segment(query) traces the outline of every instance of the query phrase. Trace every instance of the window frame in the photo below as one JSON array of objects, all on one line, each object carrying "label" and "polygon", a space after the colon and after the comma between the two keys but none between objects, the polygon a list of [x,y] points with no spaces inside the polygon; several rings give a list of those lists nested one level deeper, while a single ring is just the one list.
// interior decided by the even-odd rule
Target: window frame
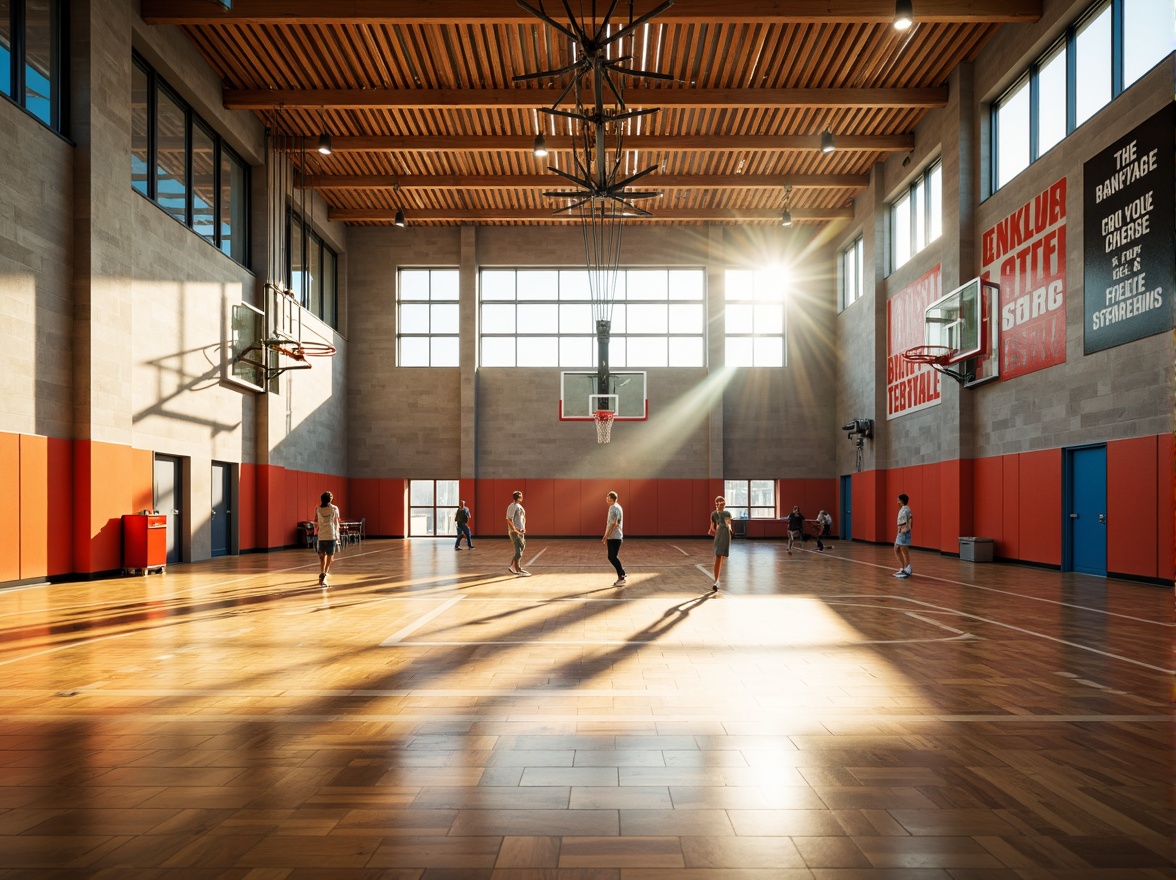
[{"label": "window frame", "polygon": [[[408,479],[408,521],[406,529],[406,538],[446,538],[451,539],[457,534],[454,518],[460,499],[460,481],[456,479]],[[426,520],[427,526],[431,524],[432,530],[419,533],[414,531],[414,511],[430,511],[430,518]],[[431,503],[427,505],[414,503],[414,489],[431,483]],[[450,504],[441,504],[438,500],[438,484],[445,484],[453,490],[454,501]],[[447,530],[441,531],[440,526],[445,526]]]},{"label": "window frame", "polygon": [[[772,288],[772,292],[758,290],[757,283],[776,271],[774,267],[766,268],[728,267],[724,274],[724,365],[728,367],[782,369],[789,365],[788,352],[788,313],[792,290],[791,278],[782,281],[779,288]],[[763,326],[760,310],[778,305],[780,310],[780,331],[764,332],[756,328]],[[733,308],[737,310],[751,308],[751,328],[749,332],[732,332],[730,318]],[[750,296],[733,294],[733,276],[737,274],[749,273],[752,280],[752,291]],[[740,350],[740,345],[749,342],[751,354],[750,363],[736,363],[731,352]],[[756,344],[761,340],[774,342],[779,340],[779,361],[764,362],[772,351],[768,346]],[[772,295],[778,289],[778,296]]]},{"label": "window frame", "polygon": [[[312,228],[299,215],[291,206],[287,211],[285,280],[287,289],[294,295],[302,309],[318,318],[333,328],[338,330],[338,253]],[[299,287],[294,287],[294,232],[296,224],[300,232],[298,240],[300,261]],[[331,302],[327,301],[327,264],[323,257],[328,252],[331,256]],[[312,246],[318,255],[318,275],[310,271]],[[313,299],[316,282],[318,289],[318,302],[316,307]]]},{"label": "window frame", "polygon": [[[1025,69],[1020,71],[989,107],[989,138],[990,152],[988,189],[990,195],[996,193],[1044,155],[1061,144],[1079,128],[1094,118],[1169,54],[1171,50],[1156,59],[1130,82],[1126,82],[1127,55],[1124,48],[1128,24],[1125,0],[1096,0],[1075,17],[1060,36],[1035,57]],[[1078,121],[1078,40],[1087,27],[1106,12],[1110,15],[1110,47],[1110,71],[1109,96],[1106,102],[1097,106],[1084,120]],[[1007,104],[1027,77],[1029,81],[1029,116],[1027,138],[1028,162],[1003,181],[1000,169],[1001,157],[1000,147],[1001,111]],[[1042,107],[1040,77],[1058,51],[1065,51],[1065,129],[1061,138],[1042,149],[1041,144]],[[1132,19],[1131,27],[1136,27],[1136,20]]]},{"label": "window frame", "polygon": [[9,55],[9,78],[10,92],[0,91],[0,95],[50,129],[65,137],[68,111],[69,4],[67,0],[49,0],[50,31],[49,88],[49,120],[29,107],[27,67],[27,0],[11,0],[9,15],[10,36]]},{"label": "window frame", "polygon": [[[402,266],[397,268],[396,293],[396,367],[409,369],[426,368],[451,368],[460,366],[461,315],[460,310],[460,269],[453,267],[424,267]],[[458,309],[458,325],[453,332],[433,332],[433,314],[435,306],[452,306]],[[405,306],[416,307],[424,306],[428,315],[428,330],[424,332],[405,332],[402,311]],[[428,291],[424,298],[406,297],[403,276],[407,272],[428,274]],[[425,340],[427,355],[425,363],[406,363],[404,354],[405,340]],[[443,274],[456,282],[458,293],[456,298],[434,297],[434,274]],[[452,340],[456,346],[456,356],[451,362],[433,363],[436,350],[433,340]]]},{"label": "window frame", "polygon": [[[903,267],[942,236],[942,184],[943,162],[941,157],[931,163],[911,181],[906,190],[890,203],[888,213],[890,232],[890,257],[891,273]],[[909,205],[907,234],[910,250],[901,261],[898,251],[898,222],[897,217],[903,204]],[[938,175],[939,181],[938,186],[933,185],[933,179]],[[938,205],[934,205],[938,193]]]},{"label": "window frame", "polygon": [[[864,236],[860,234],[840,253],[839,270],[841,278],[840,291],[841,301],[839,311],[843,311],[856,302],[864,297]],[[851,277],[854,282],[851,290]],[[849,271],[851,262],[853,271]]]},{"label": "window frame", "polygon": [[[733,519],[739,520],[758,519],[778,519],[778,495],[776,481],[772,479],[748,479],[744,480],[724,479],[723,496],[726,500],[725,509],[731,511]],[[770,489],[771,501],[769,505],[761,504],[755,505],[751,503],[755,498],[755,484],[762,484],[758,487],[762,490],[764,483]],[[735,500],[741,493],[747,499],[745,504]],[[739,516],[738,513],[746,513],[746,516]]]},{"label": "window frame", "polygon": [[[145,185],[142,190],[137,186],[132,172],[131,190],[152,202],[166,214],[184,225],[200,238],[248,270],[251,239],[251,166],[227,144],[219,132],[194,110],[188,102],[138,52],[132,52],[132,66],[146,75],[146,152]],[[183,219],[160,202],[158,188],[158,95],[162,92],[184,115],[184,154],[185,183]],[[212,163],[212,181],[213,203],[211,210],[213,234],[211,239],[196,228],[194,220],[195,188],[193,184],[193,133],[198,129],[213,140]],[[241,205],[237,214],[243,221],[237,237],[235,227],[226,234],[221,221],[224,209],[224,166],[226,158],[242,170],[239,190]],[[135,160],[133,133],[129,158]],[[233,255],[238,251],[243,259]]]},{"label": "window frame", "polygon": [[[592,303],[586,268],[565,266],[539,267],[485,266],[478,271],[478,364],[494,368],[549,368],[567,370],[590,369],[596,366],[597,346],[592,316],[599,306]],[[617,271],[616,295],[610,310],[612,316],[608,357],[611,368],[625,370],[706,367],[707,355],[707,303],[706,272],[702,266],[621,266]],[[520,276],[550,274],[556,287],[552,295],[536,296],[534,283],[520,284]],[[545,329],[520,333],[520,320],[527,321],[529,316],[549,322]],[[505,319],[508,310],[513,331],[485,329],[498,323],[490,317],[497,313]],[[637,327],[647,330],[649,320],[659,321],[665,327],[652,332],[635,332]],[[520,355],[520,340],[529,340],[525,352],[532,360],[524,363]],[[691,276],[691,282],[676,284],[676,276]],[[689,331],[675,330],[683,321],[692,326]],[[513,283],[513,297],[501,295]],[[647,278],[651,273],[664,273],[664,279]],[[650,352],[665,355],[648,359]],[[633,354],[647,355],[634,361]],[[649,289],[650,295],[635,295]],[[582,325],[571,323],[588,318]]]}]

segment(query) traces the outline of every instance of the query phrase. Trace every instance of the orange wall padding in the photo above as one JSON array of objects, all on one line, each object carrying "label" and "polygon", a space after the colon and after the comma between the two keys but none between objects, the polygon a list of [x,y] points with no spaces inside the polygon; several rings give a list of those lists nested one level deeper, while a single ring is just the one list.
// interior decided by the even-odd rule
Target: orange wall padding
[{"label": "orange wall padding", "polygon": [[239,528],[239,548],[242,552],[258,548],[257,491],[257,467],[250,463],[242,463],[239,468],[239,480],[236,522]]},{"label": "orange wall padding", "polygon": [[[0,434],[0,497],[11,503],[22,504],[20,456],[21,436],[14,434]],[[22,539],[14,548],[9,540],[9,546],[13,552],[6,551],[0,554],[0,581],[18,580],[21,576],[20,554],[24,543]],[[16,521],[21,529],[25,528],[23,517],[18,513]],[[48,524],[43,521],[39,524],[43,527]],[[22,505],[19,512],[23,513]]]},{"label": "orange wall padding", "polygon": [[131,449],[131,458],[132,481],[131,490],[131,507],[128,513],[137,513],[145,509],[154,510],[154,452],[150,450]]},{"label": "orange wall padding", "polygon": [[1171,509],[1170,483],[1157,480],[1158,437],[1154,436],[1107,443],[1107,485],[1115,490],[1108,492],[1107,528],[1107,571],[1138,576],[1155,576],[1160,543],[1159,526],[1159,505],[1162,496]]},{"label": "orange wall padding", "polygon": [[74,477],[74,510],[73,525],[74,565],[76,573],[87,574],[120,569],[122,565],[121,528],[121,515],[132,512],[132,451],[129,447],[88,440],[76,440],[73,445]]},{"label": "orange wall padding", "polygon": [[1020,477],[1019,518],[1020,552],[1017,558],[1025,561],[1060,566],[1062,545],[1061,521],[1062,511],[1062,454],[1060,448],[1020,454]]},{"label": "orange wall padding", "polygon": [[[51,521],[49,517],[48,470],[48,438],[30,435],[20,435],[20,489],[19,498],[21,523],[19,547],[20,579],[44,577],[48,567],[48,550],[46,535]],[[0,489],[0,497],[9,498],[13,496]],[[31,524],[42,524],[40,529]]]}]

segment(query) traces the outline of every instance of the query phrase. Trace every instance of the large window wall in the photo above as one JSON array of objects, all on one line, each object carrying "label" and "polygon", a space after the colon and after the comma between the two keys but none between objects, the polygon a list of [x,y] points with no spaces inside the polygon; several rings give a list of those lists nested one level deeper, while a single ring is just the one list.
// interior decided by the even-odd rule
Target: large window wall
[{"label": "large window wall", "polygon": [[1176,49],[1176,12],[1172,0],[1103,0],[1086,10],[995,102],[992,109],[992,191],[1001,188]]},{"label": "large window wall", "polygon": [[942,163],[937,161],[913,181],[908,189],[890,206],[891,256],[891,271],[897,270],[929,244],[939,238],[942,231]]},{"label": "large window wall", "polygon": [[460,498],[460,486],[458,480],[411,480],[409,484],[409,537],[421,537],[454,536],[456,530],[454,518]]},{"label": "large window wall", "polygon": [[288,286],[303,308],[321,319],[332,327],[338,327],[338,299],[337,295],[338,259],[336,252],[323,242],[320,236],[304,224],[292,210],[288,218],[288,246],[289,264],[287,276]]},{"label": "large window wall", "polygon": [[248,265],[250,168],[144,60],[135,55],[132,67],[131,100],[131,186],[173,217],[242,265]]},{"label": "large window wall", "polygon": [[460,315],[459,302],[460,274],[457,269],[401,269],[398,274],[397,295],[397,337],[398,347],[397,364],[402,367],[459,367],[460,345]]},{"label": "large window wall", "polygon": [[[596,365],[596,330],[588,272],[583,269],[483,269],[480,274],[480,365],[487,367],[537,367],[590,368]],[[606,310],[611,320],[609,359],[613,369],[660,367],[700,367],[705,365],[705,276],[702,269],[622,269],[618,271],[615,297]]]},{"label": "large window wall", "polygon": [[786,305],[790,284],[787,270],[781,266],[757,270],[732,269],[725,272],[725,364],[729,367],[783,367],[787,362],[786,331]]}]

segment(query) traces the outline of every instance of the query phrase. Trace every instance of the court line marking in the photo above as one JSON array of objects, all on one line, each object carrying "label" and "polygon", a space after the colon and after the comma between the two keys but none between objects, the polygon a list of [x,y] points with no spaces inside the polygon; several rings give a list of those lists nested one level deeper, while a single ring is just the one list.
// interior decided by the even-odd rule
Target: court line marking
[{"label": "court line marking", "polygon": [[[1176,627],[1176,623],[1155,620],[1061,601],[963,581],[959,581],[934,575],[920,574],[915,577],[925,580],[933,580],[954,585],[990,592],[1082,610],[1165,627]],[[891,566],[835,555],[831,556],[821,553],[819,557],[839,560],[849,563],[886,570],[890,570]],[[816,550],[804,550],[803,552],[818,555]]]},{"label": "court line marking", "polygon": [[387,647],[396,645],[402,642],[402,639],[465,599],[466,595],[458,595],[443,603],[420,617],[413,623],[401,629],[380,643],[380,647]]},{"label": "court line marking", "polygon": [[671,544],[670,546],[677,550],[684,555],[689,557],[690,554],[677,545]]}]

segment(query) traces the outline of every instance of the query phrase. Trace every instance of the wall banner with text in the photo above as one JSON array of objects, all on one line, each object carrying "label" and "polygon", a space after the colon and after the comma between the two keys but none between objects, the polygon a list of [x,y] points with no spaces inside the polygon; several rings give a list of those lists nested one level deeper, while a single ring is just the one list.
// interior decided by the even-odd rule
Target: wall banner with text
[{"label": "wall banner with text", "polygon": [[909,362],[902,357],[902,352],[925,341],[925,311],[927,306],[942,296],[941,265],[936,265],[933,269],[893,296],[887,303],[887,420],[941,403],[940,374],[929,365]]},{"label": "wall banner with text", "polygon": [[1085,306],[1084,353],[1089,354],[1169,330],[1174,327],[1173,289],[1176,278],[1176,243],[1174,239],[1174,178],[1173,157],[1176,150],[1176,107],[1171,104],[1084,164],[1084,291]]},{"label": "wall banner with text", "polygon": [[1000,377],[1005,380],[1063,363],[1066,359],[1066,178],[1062,178],[983,233],[981,277],[1000,285]]}]

